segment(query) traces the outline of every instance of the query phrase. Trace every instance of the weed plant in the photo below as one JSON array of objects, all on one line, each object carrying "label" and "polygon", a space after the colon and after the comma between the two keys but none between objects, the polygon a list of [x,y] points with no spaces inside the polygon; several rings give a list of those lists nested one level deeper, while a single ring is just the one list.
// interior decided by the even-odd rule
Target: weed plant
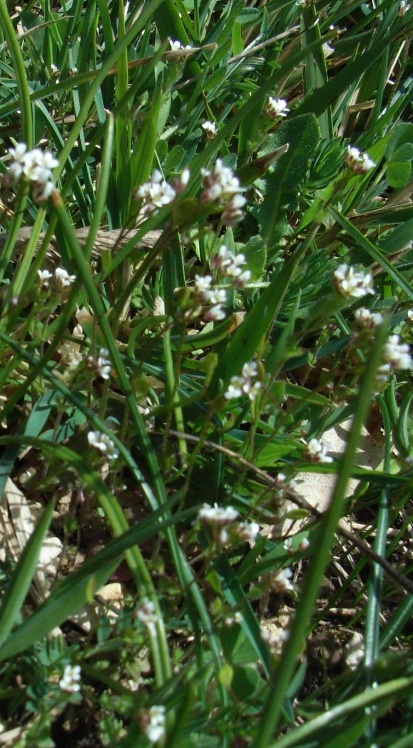
[{"label": "weed plant", "polygon": [[[330,2],[175,0],[118,3],[111,0],[35,0],[19,6],[0,0],[1,243],[0,276],[2,598],[0,614],[0,742],[18,747],[81,746],[220,748],[402,747],[413,745],[411,618],[413,607],[411,512],[412,488],[411,436],[413,308],[413,150],[411,45],[413,13],[409,3],[387,0]],[[360,466],[358,449],[363,429],[383,448],[380,464],[369,470]],[[330,480],[333,490],[321,508],[306,500],[304,488],[312,473]],[[332,454],[325,433],[351,422],[343,451]],[[16,551],[24,507],[37,511],[35,528]],[[101,601],[108,582],[122,584],[116,606]],[[63,543],[57,560],[43,560],[51,536]]]}]

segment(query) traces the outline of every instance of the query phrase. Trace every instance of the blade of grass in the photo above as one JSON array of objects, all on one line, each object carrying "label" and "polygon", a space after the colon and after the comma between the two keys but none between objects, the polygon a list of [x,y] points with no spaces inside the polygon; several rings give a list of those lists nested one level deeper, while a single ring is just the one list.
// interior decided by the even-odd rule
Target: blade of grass
[{"label": "blade of grass", "polygon": [[387,325],[383,324],[377,331],[375,343],[372,349],[360,387],[346,449],[338,471],[335,485],[329,506],[322,520],[318,537],[318,543],[314,545],[314,551],[311,564],[305,578],[290,634],[282,654],[280,662],[273,675],[271,688],[260,723],[254,748],[266,748],[269,744],[280,717],[282,705],[305,637],[324,571],[328,562],[337,527],[341,517],[346,489],[354,465],[362,427],[369,411],[371,393],[374,391],[376,371],[381,361],[383,346],[387,332]]}]

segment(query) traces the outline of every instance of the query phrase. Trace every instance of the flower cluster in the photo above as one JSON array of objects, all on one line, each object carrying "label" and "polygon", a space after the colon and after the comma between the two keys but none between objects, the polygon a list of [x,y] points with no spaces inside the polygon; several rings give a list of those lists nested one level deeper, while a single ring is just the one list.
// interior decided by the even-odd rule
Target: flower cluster
[{"label": "flower cluster", "polygon": [[33,185],[33,197],[35,201],[39,203],[47,199],[55,188],[55,184],[51,170],[58,166],[58,160],[48,151],[43,151],[37,148],[31,151],[27,151],[27,145],[23,143],[18,143],[15,148],[9,149],[9,154],[12,160],[3,179],[6,186],[17,183],[20,179],[25,179]]},{"label": "flower cluster", "polygon": [[212,257],[210,263],[211,269],[219,273],[223,276],[232,280],[234,285],[239,288],[241,288],[251,279],[251,272],[247,269],[245,269],[246,261],[245,255],[241,253],[236,255],[229,250],[225,245],[222,245],[218,252]]},{"label": "flower cluster", "polygon": [[413,360],[410,354],[410,349],[408,344],[400,343],[400,335],[394,334],[389,336],[383,348],[383,353],[384,363],[379,368],[377,374],[377,379],[379,383],[387,382],[393,372],[403,370],[411,370],[413,367]]},{"label": "flower cluster", "polygon": [[265,107],[265,111],[268,116],[275,120],[281,117],[286,117],[289,110],[286,100],[282,99],[276,99],[270,96]]},{"label": "flower cluster", "polygon": [[365,173],[376,166],[375,162],[372,161],[366,153],[362,153],[356,148],[349,145],[346,152],[345,159],[347,165],[354,173],[361,174]]},{"label": "flower cluster", "polygon": [[153,743],[157,743],[160,739],[164,737],[165,733],[166,718],[165,717],[165,707],[161,705],[155,705],[142,715],[141,724],[142,729],[148,739]]},{"label": "flower cluster", "polygon": [[372,329],[382,324],[383,320],[383,316],[379,313],[372,313],[369,309],[365,308],[359,308],[354,312],[354,317],[357,323],[363,328]]},{"label": "flower cluster", "polygon": [[208,139],[211,139],[217,135],[218,129],[215,123],[214,123],[210,121],[206,121],[201,125],[204,130],[206,134]]},{"label": "flower cluster", "polygon": [[171,203],[176,198],[176,192],[172,186],[164,180],[161,173],[155,169],[150,179],[135,190],[134,197],[143,201],[143,209],[144,213],[154,213],[162,207]]},{"label": "flower cluster", "polygon": [[370,273],[365,273],[359,272],[345,264],[341,264],[334,273],[334,281],[337,291],[347,299],[351,297],[357,298],[361,298],[368,294],[375,294],[374,290],[372,286],[372,277]]},{"label": "flower cluster", "polygon": [[217,541],[221,545],[225,545],[228,541],[229,537],[228,528],[230,528],[232,534],[244,542],[254,542],[260,531],[259,523],[253,522],[237,522],[240,513],[231,506],[224,508],[219,506],[215,503],[213,507],[205,503],[198,513],[198,518],[202,523],[214,526],[218,529]]},{"label": "flower cluster", "polygon": [[89,445],[106,455],[108,459],[113,460],[118,458],[119,453],[115,446],[113,441],[105,434],[98,431],[90,431],[87,436],[88,441]]},{"label": "flower cluster", "polygon": [[149,180],[141,185],[133,191],[133,198],[137,200],[142,200],[143,205],[142,208],[144,214],[157,213],[159,209],[173,202],[177,196],[184,191],[188,183],[190,175],[189,169],[185,168],[177,179],[175,179],[171,185],[163,178],[161,173],[157,169],[153,172]]},{"label": "flower cluster", "polygon": [[177,40],[174,41],[170,39],[169,42],[171,50],[172,51],[180,51],[186,49],[191,49],[193,48],[189,45],[183,46],[181,42]]},{"label": "flower cluster", "polygon": [[256,362],[252,361],[244,364],[241,375],[232,377],[229,386],[223,396],[227,399],[232,399],[239,398],[246,393],[251,401],[255,400],[262,385],[260,381],[256,379],[258,376],[258,368]]},{"label": "flower cluster", "polygon": [[111,375],[112,366],[111,361],[108,357],[110,352],[105,348],[101,348],[97,356],[89,355],[86,360],[86,364],[89,369],[93,370],[96,376],[98,376],[105,380],[109,380]]},{"label": "flower cluster", "polygon": [[53,277],[53,283],[59,290],[63,290],[71,286],[71,285],[76,279],[76,275],[71,275],[63,268],[59,267],[55,269],[54,274],[46,270],[38,270],[38,277],[42,288],[48,288],[51,280]]},{"label": "flower cluster", "polygon": [[398,13],[400,17],[404,17],[404,16],[411,7],[411,5],[406,1],[408,0],[402,0],[399,4],[399,8]]},{"label": "flower cluster", "polygon": [[239,180],[229,167],[224,166],[221,159],[218,158],[212,170],[202,169],[201,172],[203,179],[203,190],[201,194],[201,202],[205,204],[216,203],[223,210],[222,215],[222,221],[224,225],[231,226],[239,222],[244,216],[243,208],[246,203],[245,197],[241,194],[243,190],[240,185]]},{"label": "flower cluster", "polygon": [[63,678],[59,681],[59,685],[60,689],[69,693],[74,693],[80,691],[81,685],[80,686],[81,676],[81,669],[79,665],[72,666],[67,664],[64,669]]},{"label": "flower cluster", "polygon": [[225,289],[217,289],[212,286],[213,281],[212,276],[208,275],[204,276],[200,276],[196,275],[194,288],[196,300],[201,306],[198,305],[193,314],[196,316],[202,311],[203,317],[206,321],[216,321],[223,320],[226,316],[223,306],[226,302],[227,298]]},{"label": "flower cluster", "polygon": [[311,461],[317,463],[331,463],[334,459],[330,456],[329,456],[325,445],[316,438],[313,438],[306,444],[304,452],[305,456]]}]

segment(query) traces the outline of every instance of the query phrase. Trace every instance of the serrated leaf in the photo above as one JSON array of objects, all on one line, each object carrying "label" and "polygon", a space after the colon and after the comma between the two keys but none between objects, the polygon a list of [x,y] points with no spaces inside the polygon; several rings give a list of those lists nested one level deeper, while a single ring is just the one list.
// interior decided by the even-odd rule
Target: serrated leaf
[{"label": "serrated leaf", "polygon": [[274,171],[266,178],[266,196],[258,213],[263,238],[270,243],[273,232],[278,222],[283,207],[291,200],[291,196],[296,192],[300,184],[305,178],[310,164],[316,153],[320,135],[319,127],[314,114],[305,114],[284,122],[271,140],[270,150],[288,143],[289,149],[275,164]]},{"label": "serrated leaf", "polygon": [[251,273],[251,280],[258,280],[263,276],[265,268],[267,256],[267,250],[265,242],[258,235],[250,239],[242,248],[242,253],[245,257],[247,266]]}]

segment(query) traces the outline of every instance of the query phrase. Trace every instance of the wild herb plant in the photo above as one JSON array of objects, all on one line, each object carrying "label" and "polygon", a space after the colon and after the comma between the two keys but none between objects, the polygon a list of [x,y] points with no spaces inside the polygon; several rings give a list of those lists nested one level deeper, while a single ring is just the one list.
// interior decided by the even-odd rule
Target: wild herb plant
[{"label": "wild herb plant", "polygon": [[[0,621],[1,739],[21,748],[71,745],[200,747],[410,746],[413,737],[411,631],[411,385],[413,325],[412,176],[413,149],[411,44],[413,13],[408,2],[334,2],[153,0],[126,3],[37,0],[18,7],[0,0],[1,211],[2,221],[0,347],[3,547]],[[43,511],[22,552],[14,552],[11,484]],[[302,497],[310,474],[333,476],[333,490],[322,511]],[[359,467],[358,448],[363,427],[382,444],[382,461],[372,470]],[[58,562],[44,570],[39,564],[49,530],[64,543]],[[111,580],[123,582],[119,606],[95,609],[100,590]],[[333,455],[323,434],[352,419],[343,453]]]}]

